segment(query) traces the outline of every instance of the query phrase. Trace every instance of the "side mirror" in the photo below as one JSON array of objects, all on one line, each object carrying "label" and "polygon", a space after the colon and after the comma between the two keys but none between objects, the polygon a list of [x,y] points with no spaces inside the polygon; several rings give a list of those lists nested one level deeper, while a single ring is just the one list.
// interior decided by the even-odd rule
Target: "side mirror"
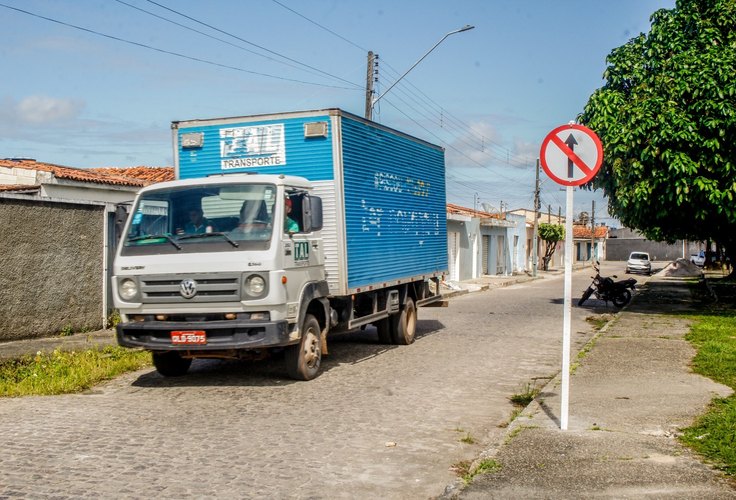
[{"label": "side mirror", "polygon": [[303,224],[305,232],[312,232],[321,230],[323,226],[323,211],[322,198],[315,196],[304,196],[302,207],[303,213]]}]

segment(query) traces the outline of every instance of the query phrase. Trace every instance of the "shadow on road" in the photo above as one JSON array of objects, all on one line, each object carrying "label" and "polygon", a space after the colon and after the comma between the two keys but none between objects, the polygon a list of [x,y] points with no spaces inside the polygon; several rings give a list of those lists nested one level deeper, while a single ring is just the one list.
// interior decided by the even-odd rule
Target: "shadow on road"
[{"label": "shadow on road", "polygon": [[[143,374],[131,384],[136,387],[155,388],[209,386],[283,386],[299,382],[289,378],[286,374],[283,351],[275,350],[262,360],[233,360],[195,359],[187,375],[180,377],[163,377],[154,370]],[[391,350],[399,348],[411,349],[411,346],[398,346],[379,343],[376,328],[369,326],[362,330],[328,336],[329,355],[323,356],[321,370],[323,374],[340,365],[365,362]],[[418,320],[415,340],[439,333],[445,328],[439,320]]]}]

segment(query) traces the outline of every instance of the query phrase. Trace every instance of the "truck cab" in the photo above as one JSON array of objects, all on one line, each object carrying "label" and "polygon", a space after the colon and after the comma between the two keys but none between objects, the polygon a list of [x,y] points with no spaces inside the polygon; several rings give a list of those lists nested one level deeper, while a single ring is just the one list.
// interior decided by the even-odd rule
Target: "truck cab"
[{"label": "truck cab", "polygon": [[[256,353],[262,349],[298,345],[302,336],[300,330],[310,306],[327,296],[321,233],[321,199],[310,195],[311,184],[303,178],[271,175],[231,174],[157,184],[141,191],[132,209],[114,264],[114,299],[122,319],[117,328],[118,342],[124,346],[151,349],[156,368],[165,375],[179,375],[187,371],[193,357],[229,358]],[[326,324],[327,301],[310,313]],[[300,379],[298,372],[309,368],[308,360],[305,366],[294,366],[292,372]]]}]

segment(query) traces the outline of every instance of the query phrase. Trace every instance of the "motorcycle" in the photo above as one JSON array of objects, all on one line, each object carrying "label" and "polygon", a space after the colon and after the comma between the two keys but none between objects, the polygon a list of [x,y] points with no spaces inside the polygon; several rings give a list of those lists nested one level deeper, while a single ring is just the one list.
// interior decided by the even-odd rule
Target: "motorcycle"
[{"label": "motorcycle", "polygon": [[629,289],[634,290],[637,280],[633,278],[629,278],[624,280],[615,281],[611,278],[617,278],[616,274],[611,277],[603,277],[600,275],[599,264],[597,261],[593,266],[596,273],[590,286],[586,289],[578,302],[578,306],[582,306],[591,295],[595,294],[596,298],[607,302],[611,301],[615,307],[620,308],[626,305],[631,299],[632,295]]}]

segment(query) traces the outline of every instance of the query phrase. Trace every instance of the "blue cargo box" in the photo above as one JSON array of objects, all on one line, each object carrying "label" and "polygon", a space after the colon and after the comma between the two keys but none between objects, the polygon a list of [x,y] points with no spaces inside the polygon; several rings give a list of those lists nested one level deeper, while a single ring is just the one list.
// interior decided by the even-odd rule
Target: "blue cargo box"
[{"label": "blue cargo box", "polygon": [[338,109],[321,110],[217,119],[179,121],[172,124],[177,179],[187,179],[231,172],[251,172],[300,176],[311,181],[324,204],[324,226],[322,233],[328,282],[332,295],[343,295],[446,274],[448,265],[447,246],[444,149]]}]

